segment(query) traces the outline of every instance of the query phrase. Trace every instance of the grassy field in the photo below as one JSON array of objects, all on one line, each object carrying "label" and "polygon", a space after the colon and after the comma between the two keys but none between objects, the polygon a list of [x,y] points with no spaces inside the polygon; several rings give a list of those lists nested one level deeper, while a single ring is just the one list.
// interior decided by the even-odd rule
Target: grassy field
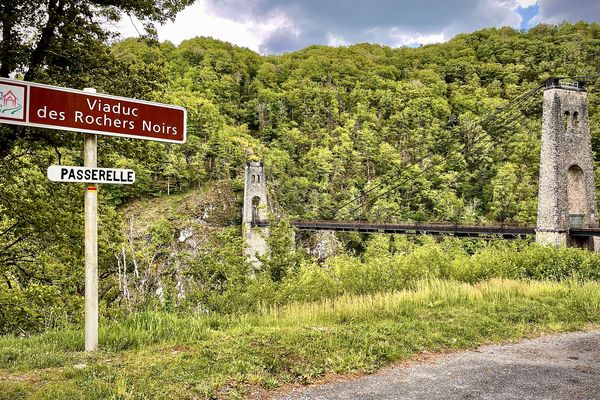
[{"label": "grassy field", "polygon": [[382,366],[427,351],[469,348],[485,342],[505,341],[547,333],[597,327],[600,322],[600,282],[538,282],[494,280],[474,285],[439,280],[419,283],[416,290],[360,296],[346,296],[333,300],[274,308],[265,307],[259,314],[242,316],[192,315],[186,316],[148,312],[102,328],[100,340],[101,351],[91,357],[82,353],[83,340],[81,331],[56,331],[28,338],[0,337],[0,399],[55,399],[240,398],[258,390],[267,390],[288,384],[304,384],[329,374],[370,372]]}]

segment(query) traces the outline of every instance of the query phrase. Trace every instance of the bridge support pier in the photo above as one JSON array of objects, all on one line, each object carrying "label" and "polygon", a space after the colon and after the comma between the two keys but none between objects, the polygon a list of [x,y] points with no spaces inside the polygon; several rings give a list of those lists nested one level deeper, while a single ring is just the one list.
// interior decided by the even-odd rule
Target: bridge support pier
[{"label": "bridge support pier", "polygon": [[543,244],[547,244],[552,245],[556,247],[566,247],[568,244],[568,232],[552,231],[542,231],[538,228],[536,231],[536,242]]},{"label": "bridge support pier", "polygon": [[583,87],[577,84],[561,84],[558,79],[552,78],[547,81],[544,93],[538,203],[536,238],[537,243],[561,246],[580,247],[595,251],[600,251],[600,243],[596,237],[575,237],[570,234],[570,229],[587,228],[598,228],[598,218],[592,150],[588,119],[587,93]]},{"label": "bridge support pier", "polygon": [[267,239],[269,234],[268,221],[268,211],[267,192],[264,165],[262,161],[247,161],[245,169],[245,176],[244,197],[242,221],[242,233],[246,244],[245,253],[247,258],[255,268],[260,268],[261,264],[259,257],[264,256],[268,251]]}]

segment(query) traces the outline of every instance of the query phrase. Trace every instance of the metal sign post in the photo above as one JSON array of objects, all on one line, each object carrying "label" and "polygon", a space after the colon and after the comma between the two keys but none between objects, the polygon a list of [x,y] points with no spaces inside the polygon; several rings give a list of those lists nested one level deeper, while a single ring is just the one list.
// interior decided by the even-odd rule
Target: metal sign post
[{"label": "metal sign post", "polygon": [[[93,351],[97,350],[98,342],[98,262],[97,197],[97,185],[93,183],[87,183],[84,198],[85,262],[85,351]],[[85,134],[84,141],[84,166],[90,168],[97,168],[97,136],[92,134]],[[84,92],[95,93],[96,89],[86,88]]]}]

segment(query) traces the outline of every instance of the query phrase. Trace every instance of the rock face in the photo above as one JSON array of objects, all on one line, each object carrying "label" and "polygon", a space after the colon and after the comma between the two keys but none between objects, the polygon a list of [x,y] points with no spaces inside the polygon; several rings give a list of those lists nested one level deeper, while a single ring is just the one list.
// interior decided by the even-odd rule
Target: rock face
[{"label": "rock face", "polygon": [[309,247],[307,248],[307,252],[311,255],[317,257],[318,261],[323,261],[330,257],[334,256],[339,252],[342,247],[342,245],[336,236],[334,231],[318,231],[312,236],[312,240]]},{"label": "rock face", "polygon": [[262,227],[257,225],[268,222],[268,211],[267,194],[264,165],[261,161],[248,161],[245,168],[245,175],[244,198],[242,221],[243,227],[243,234],[246,244],[246,255],[251,263],[256,267],[260,267],[260,262],[258,257],[266,254],[268,250],[267,239],[269,232],[268,227]]},{"label": "rock face", "polygon": [[598,228],[598,220],[591,141],[588,121],[587,92],[578,86],[561,85],[557,82],[544,89],[542,140],[541,150],[536,238],[537,243],[559,246],[576,246],[598,251],[600,247],[597,239],[571,237],[568,232],[572,228]]}]

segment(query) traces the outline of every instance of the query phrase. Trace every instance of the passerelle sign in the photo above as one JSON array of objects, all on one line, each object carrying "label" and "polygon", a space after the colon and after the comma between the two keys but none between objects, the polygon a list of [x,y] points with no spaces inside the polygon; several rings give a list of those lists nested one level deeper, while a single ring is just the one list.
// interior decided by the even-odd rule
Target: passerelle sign
[{"label": "passerelle sign", "polygon": [[98,168],[94,168],[74,166],[51,165],[47,170],[47,175],[50,180],[56,182],[85,183],[110,184],[133,184],[135,181],[135,172],[130,169]]},{"label": "passerelle sign", "polygon": [[0,123],[6,123],[37,127],[149,140],[176,143],[184,143],[186,139],[186,110],[182,107],[83,91],[9,79],[0,78]]}]

